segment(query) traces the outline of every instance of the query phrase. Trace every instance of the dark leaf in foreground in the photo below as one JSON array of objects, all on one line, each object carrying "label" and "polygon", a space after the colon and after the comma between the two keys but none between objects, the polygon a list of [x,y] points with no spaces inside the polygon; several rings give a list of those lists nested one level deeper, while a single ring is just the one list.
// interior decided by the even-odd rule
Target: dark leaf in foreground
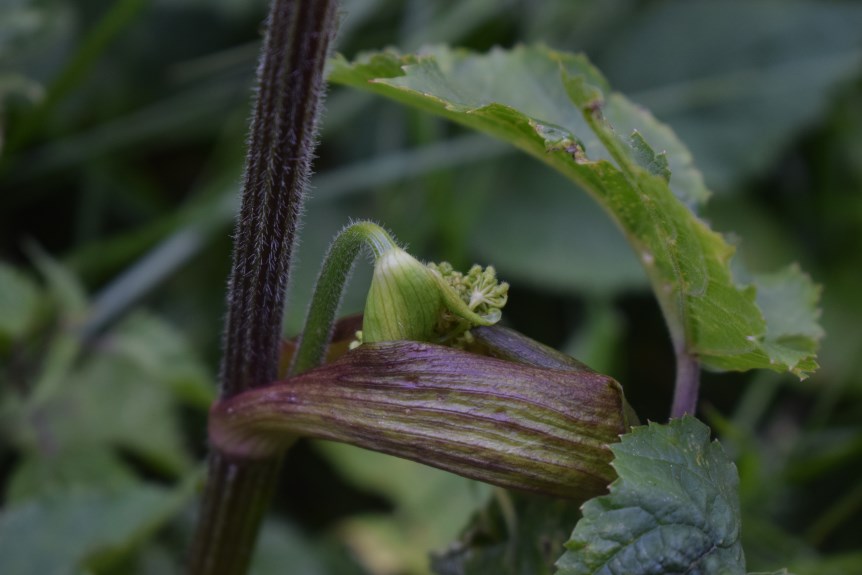
[{"label": "dark leaf in foreground", "polygon": [[662,575],[674,573],[693,575],[741,575],[746,572],[740,536],[740,517],[737,470],[718,442],[710,441],[710,429],[694,418],[687,416],[664,425],[653,424],[636,428],[617,445],[612,447],[615,457],[613,464],[620,478],[611,485],[610,494],[588,501],[582,508],[583,515],[566,547],[570,550],[558,561],[559,575]]}]

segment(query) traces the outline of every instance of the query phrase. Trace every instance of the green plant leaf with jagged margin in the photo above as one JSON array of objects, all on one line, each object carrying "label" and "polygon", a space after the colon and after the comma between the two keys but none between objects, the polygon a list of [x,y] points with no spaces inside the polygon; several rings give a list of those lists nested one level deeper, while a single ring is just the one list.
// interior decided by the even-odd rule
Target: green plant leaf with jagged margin
[{"label": "green plant leaf with jagged margin", "polygon": [[[518,47],[508,51],[497,49],[483,55],[437,47],[420,56],[385,52],[361,56],[354,64],[337,57],[332,66],[331,81],[368,90],[445,117],[504,140],[546,162],[589,192],[619,225],[646,269],[677,348],[698,357],[705,365],[721,369],[770,368],[803,376],[817,368],[814,353],[817,339],[806,334],[802,342],[795,326],[790,335],[770,326],[756,302],[756,286],[738,287],[728,266],[734,249],[694,214],[709,195],[687,149],[667,127],[611,89],[598,71],[582,56],[557,52],[544,47]],[[784,307],[796,309],[811,309],[810,302],[787,299]],[[805,276],[796,273],[796,283],[811,284]]]},{"label": "green plant leaf with jagged margin", "polygon": [[[718,442],[710,440],[710,429],[696,418],[685,416],[666,425],[652,424],[636,428],[611,447],[615,457],[613,464],[619,477],[610,485],[610,494],[591,499],[582,508],[582,517],[565,546],[567,550],[557,563],[559,575],[664,575],[672,573],[691,575],[745,575],[745,561],[741,541],[741,517],[738,490],[739,477],[735,466]],[[785,570],[780,570],[767,575],[791,575]]]},{"label": "green plant leaf with jagged margin", "polygon": [[615,456],[613,464],[619,476],[610,486],[610,494],[591,499],[582,508],[583,515],[566,546],[568,550],[558,561],[558,575],[656,575],[670,573],[744,575],[745,563],[740,537],[740,514],[737,470],[718,442],[710,441],[710,429],[693,417],[687,416],[664,425],[653,424],[636,428],[611,448]]}]

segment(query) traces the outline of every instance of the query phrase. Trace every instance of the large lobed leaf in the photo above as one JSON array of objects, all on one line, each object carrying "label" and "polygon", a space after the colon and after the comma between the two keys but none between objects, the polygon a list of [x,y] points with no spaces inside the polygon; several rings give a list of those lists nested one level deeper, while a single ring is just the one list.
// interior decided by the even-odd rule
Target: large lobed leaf
[{"label": "large lobed leaf", "polygon": [[[544,47],[521,47],[508,51],[497,49],[483,55],[440,48],[418,56],[386,52],[367,55],[350,64],[341,57],[333,62],[331,81],[362,88],[440,115],[509,142],[544,161],[589,192],[620,226],[645,268],[664,313],[677,348],[697,356],[706,365],[722,369],[770,368],[779,371],[788,370],[800,376],[817,369],[814,352],[820,333],[781,322],[771,326],[757,304],[756,286],[738,287],[728,267],[734,249],[695,215],[696,209],[709,195],[687,149],[668,128],[612,90],[602,76],[583,56],[556,52]],[[809,297],[798,297],[811,292],[810,279],[795,271],[791,280],[805,288],[783,291],[781,305],[813,321],[817,317]]]},{"label": "large lobed leaf", "polygon": [[736,468],[717,442],[711,442],[709,428],[694,418],[687,416],[664,425],[650,424],[622,437],[622,442],[611,447],[615,455],[614,465],[619,477],[610,487],[610,494],[594,498],[582,507],[583,516],[566,545],[568,550],[558,562],[558,575],[654,575],[675,573],[693,575],[724,574],[744,574],[744,560],[740,537],[740,510],[737,492],[738,478]]}]

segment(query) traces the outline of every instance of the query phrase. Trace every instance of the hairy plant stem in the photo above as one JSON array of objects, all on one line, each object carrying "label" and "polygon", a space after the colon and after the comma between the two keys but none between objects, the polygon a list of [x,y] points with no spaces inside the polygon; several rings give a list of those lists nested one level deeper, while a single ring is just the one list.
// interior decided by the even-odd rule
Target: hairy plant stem
[{"label": "hairy plant stem", "polygon": [[676,344],[676,377],[674,395],[671,413],[671,418],[679,418],[686,414],[694,415],[696,411],[700,384],[700,365],[696,358],[687,351],[684,345]]},{"label": "hairy plant stem", "polygon": [[[323,70],[336,25],[336,0],[274,0],[267,22],[268,26],[258,71],[258,92],[250,133],[241,212],[238,220],[229,290],[221,378],[222,399],[276,380],[284,297],[295,238],[316,137],[316,124],[324,87]],[[241,575],[247,571],[260,523],[276,482],[281,456],[255,462],[229,457],[213,448],[197,530],[192,545],[188,572],[193,575]]]}]

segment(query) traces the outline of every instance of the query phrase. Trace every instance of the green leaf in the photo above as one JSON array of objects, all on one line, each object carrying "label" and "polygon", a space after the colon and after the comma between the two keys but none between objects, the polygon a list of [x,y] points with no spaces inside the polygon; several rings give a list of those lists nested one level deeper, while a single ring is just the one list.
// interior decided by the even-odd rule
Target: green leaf
[{"label": "green leaf", "polygon": [[52,436],[58,444],[73,449],[83,445],[108,445],[128,449],[164,472],[177,474],[190,468],[191,460],[181,428],[178,398],[191,396],[197,398],[205,393],[206,372],[200,367],[178,333],[153,316],[139,313],[126,318],[102,343],[104,348],[88,357],[79,370],[70,376],[62,392],[42,412],[50,415],[42,432]]},{"label": "green leaf", "polygon": [[[668,128],[609,88],[606,81],[584,56],[555,52],[545,47],[519,47],[506,51],[498,49],[483,55],[438,48],[418,57],[387,52],[368,55],[351,64],[341,58],[334,60],[331,81],[362,88],[437,114],[502,139],[539,158],[588,191],[619,225],[647,272],[677,346],[698,357],[706,365],[722,369],[770,368],[803,376],[815,366],[813,353],[799,354],[801,348],[814,349],[817,341],[807,336],[805,342],[767,339],[771,330],[756,303],[756,288],[737,286],[728,266],[734,249],[693,212],[709,195],[687,150]],[[785,306],[794,309],[811,305],[807,301],[786,300]]]},{"label": "green leaf", "polygon": [[0,351],[5,342],[23,337],[33,327],[38,318],[42,300],[40,289],[35,281],[15,268],[0,261]]},{"label": "green leaf", "polygon": [[54,492],[41,498],[9,506],[0,516],[0,573],[20,575],[77,575],[83,572],[92,572],[88,567],[109,563],[120,557],[178,512],[192,492],[188,487],[173,490],[137,483],[133,483],[122,488],[108,489],[76,487]]},{"label": "green leaf", "polygon": [[737,491],[738,479],[736,468],[718,442],[710,442],[710,429],[694,418],[687,416],[664,425],[652,424],[637,428],[622,437],[622,442],[610,447],[616,456],[613,464],[620,478],[610,485],[610,494],[589,500],[582,508],[583,518],[577,525],[567,546],[568,551],[558,561],[559,575],[657,575],[671,573],[685,573],[689,575],[744,574],[744,560],[740,537],[740,511]]},{"label": "green leaf", "polygon": [[135,483],[134,473],[108,450],[97,447],[66,451],[49,455],[41,454],[32,454],[26,457],[18,464],[10,478],[5,495],[7,503],[19,503],[34,499],[42,499],[73,487],[107,489],[123,489]]},{"label": "green leaf", "polygon": [[87,310],[87,295],[80,279],[71,271],[45,251],[37,244],[29,241],[25,246],[36,267],[44,278],[47,290],[50,294],[54,304],[66,323],[75,323],[80,321]]},{"label": "green leaf", "polygon": [[730,369],[744,367],[746,360],[751,368],[762,367],[762,361],[774,361],[778,364],[793,366],[794,373],[811,373],[819,367],[816,361],[817,344],[825,333],[819,323],[820,311],[817,307],[821,290],[796,264],[779,272],[753,276],[753,283],[757,289],[756,302],[766,321],[767,331],[760,344],[765,355],[758,352],[733,358],[730,366],[724,365],[724,358],[718,358],[711,364],[715,367]]},{"label": "green leaf", "polygon": [[163,384],[182,402],[204,409],[208,408],[215,396],[214,381],[208,369],[196,355],[193,348],[182,334],[170,324],[155,316],[144,313],[135,313],[128,318],[120,325],[118,337],[112,342],[112,349],[118,356],[133,363],[140,372]]},{"label": "green leaf", "polygon": [[95,352],[85,356],[77,369],[59,374],[57,384],[47,396],[26,411],[19,411],[9,424],[10,439],[26,452],[34,452],[49,444],[55,453],[76,452],[101,446],[125,449],[164,473],[179,474],[189,469],[192,462],[181,427],[179,408],[182,402],[200,406],[208,405],[212,392],[210,377],[181,336],[167,324],[142,312],[130,316],[97,343]]}]

